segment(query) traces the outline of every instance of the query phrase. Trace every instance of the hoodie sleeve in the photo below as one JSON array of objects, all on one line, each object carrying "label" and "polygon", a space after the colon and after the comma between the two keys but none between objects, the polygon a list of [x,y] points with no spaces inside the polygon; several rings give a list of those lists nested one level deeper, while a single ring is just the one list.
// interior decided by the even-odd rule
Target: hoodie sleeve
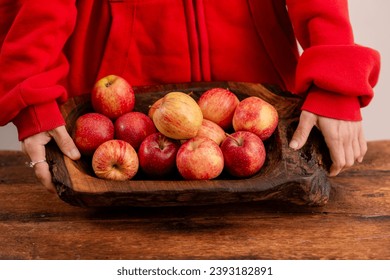
[{"label": "hoodie sleeve", "polygon": [[22,1],[6,0],[6,3],[0,5],[0,14],[9,16],[0,18],[0,70],[0,126],[12,121],[17,127],[20,140],[40,132],[49,130],[64,124],[64,121],[57,104],[67,98],[64,82],[68,71],[68,64],[62,50],[73,29],[76,16],[75,0],[58,0],[54,1],[36,0],[26,0]]},{"label": "hoodie sleeve", "polygon": [[356,121],[361,120],[360,108],[368,105],[373,97],[373,88],[378,81],[380,65],[380,57],[378,52],[370,48],[358,45],[354,41],[352,29],[349,19],[347,0],[286,0],[288,10],[297,38],[303,49],[296,71],[295,92],[306,96],[302,109],[331,118]]}]

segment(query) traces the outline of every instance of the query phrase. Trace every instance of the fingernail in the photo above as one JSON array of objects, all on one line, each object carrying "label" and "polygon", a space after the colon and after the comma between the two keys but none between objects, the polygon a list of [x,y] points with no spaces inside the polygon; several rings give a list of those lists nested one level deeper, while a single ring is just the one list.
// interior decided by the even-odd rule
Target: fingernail
[{"label": "fingernail", "polygon": [[297,149],[298,147],[298,142],[296,140],[292,140],[289,145],[289,147],[293,149]]},{"label": "fingernail", "polygon": [[331,167],[330,170],[329,175],[330,177],[334,177],[338,175],[339,174],[341,170],[334,167]]},{"label": "fingernail", "polygon": [[70,151],[70,155],[72,159],[78,159],[80,156],[80,154],[78,150],[77,149],[73,149]]}]

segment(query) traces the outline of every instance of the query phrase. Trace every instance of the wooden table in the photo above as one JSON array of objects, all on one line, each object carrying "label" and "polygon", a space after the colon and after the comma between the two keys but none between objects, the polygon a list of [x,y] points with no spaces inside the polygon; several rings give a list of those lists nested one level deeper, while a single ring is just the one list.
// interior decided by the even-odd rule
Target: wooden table
[{"label": "wooden table", "polygon": [[356,166],[332,180],[332,188],[330,200],[325,207],[304,207],[275,201],[207,206],[159,208],[135,208],[103,210],[78,208],[65,203],[56,196],[47,192],[37,182],[31,169],[25,166],[26,157],[20,152],[8,151],[0,151],[0,259],[266,259],[390,259],[390,141],[369,142],[369,150],[364,163]]}]

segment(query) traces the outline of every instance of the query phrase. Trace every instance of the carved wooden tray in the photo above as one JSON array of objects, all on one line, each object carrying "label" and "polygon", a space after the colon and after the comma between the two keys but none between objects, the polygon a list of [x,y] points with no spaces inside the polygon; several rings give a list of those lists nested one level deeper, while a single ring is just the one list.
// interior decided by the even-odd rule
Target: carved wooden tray
[{"label": "carved wooden tray", "polygon": [[[54,183],[59,197],[69,204],[85,207],[140,206],[147,207],[157,206],[200,205],[246,201],[279,200],[300,204],[320,206],[325,204],[328,200],[331,186],[327,176],[327,172],[330,162],[328,150],[321,135],[317,130],[313,130],[307,144],[300,151],[294,151],[288,147],[288,143],[298,122],[299,110],[302,100],[297,96],[258,84],[229,82],[212,82],[210,83],[194,83],[139,87],[134,88],[136,95],[136,106],[135,110],[147,113],[151,104],[163,95],[171,91],[191,92],[196,100],[205,90],[215,87],[229,88],[233,92],[241,99],[250,96],[259,96],[276,107],[280,118],[278,127],[272,137],[264,142],[267,153],[266,161],[262,169],[252,177],[244,179],[235,179],[224,173],[219,177],[213,180],[185,180],[177,176],[161,180],[151,180],[140,175],[128,181],[123,182],[104,180],[95,177],[90,166],[90,159],[82,158],[78,161],[73,161],[62,155],[55,143],[50,143],[47,147],[47,158],[50,164]],[[62,111],[67,123],[67,130],[72,134],[74,121],[80,115],[92,110],[88,94],[70,100],[62,106]]]}]

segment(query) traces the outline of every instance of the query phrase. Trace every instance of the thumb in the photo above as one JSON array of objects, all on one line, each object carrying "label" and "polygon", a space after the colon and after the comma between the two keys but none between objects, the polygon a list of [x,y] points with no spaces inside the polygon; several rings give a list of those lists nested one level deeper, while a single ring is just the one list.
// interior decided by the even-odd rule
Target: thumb
[{"label": "thumb", "polygon": [[51,136],[53,137],[61,151],[67,156],[73,160],[75,160],[79,159],[81,155],[73,141],[73,140],[66,130],[65,126],[60,126],[51,131],[50,132]]},{"label": "thumb", "polygon": [[295,131],[289,144],[289,147],[295,150],[297,150],[303,147],[307,140],[313,127],[315,126],[316,120],[316,115],[306,111],[302,111],[299,122],[298,126]]}]

